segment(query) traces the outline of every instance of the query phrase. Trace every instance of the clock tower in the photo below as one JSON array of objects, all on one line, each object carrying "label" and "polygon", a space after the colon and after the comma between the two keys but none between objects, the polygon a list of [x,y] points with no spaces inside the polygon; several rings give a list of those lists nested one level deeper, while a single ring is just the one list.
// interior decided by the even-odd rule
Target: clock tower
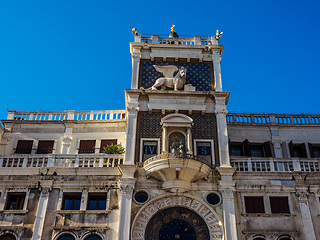
[{"label": "clock tower", "polygon": [[[209,38],[203,38],[199,36],[192,38],[180,38],[172,25],[170,36],[166,37],[157,35],[143,36],[133,29],[134,42],[130,43],[130,49],[132,56],[132,76],[131,89],[125,89],[127,114],[128,115],[125,164],[138,166],[132,178],[135,182],[131,207],[130,233],[124,233],[123,239],[141,240],[158,239],[236,239],[235,228],[233,191],[235,186],[232,177],[234,169],[230,166],[226,117],[226,107],[230,93],[222,91],[221,70],[220,65],[223,46],[218,43],[222,33],[218,30],[216,35]],[[125,214],[121,212],[120,217],[125,218]],[[188,235],[183,230],[187,229]]]}]

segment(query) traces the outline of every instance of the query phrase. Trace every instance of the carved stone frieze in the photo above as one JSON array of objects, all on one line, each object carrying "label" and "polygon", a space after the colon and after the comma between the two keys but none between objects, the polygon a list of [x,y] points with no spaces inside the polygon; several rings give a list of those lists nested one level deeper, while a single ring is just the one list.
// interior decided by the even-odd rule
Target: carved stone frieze
[{"label": "carved stone frieze", "polygon": [[223,240],[223,232],[222,225],[216,213],[205,204],[196,199],[192,198],[191,196],[181,195],[172,195],[158,198],[150,202],[143,207],[137,214],[132,225],[131,240],[145,240],[145,230],[148,223],[155,214],[164,209],[172,207],[182,207],[187,208],[200,215],[199,216],[203,219],[207,226],[210,232],[211,239],[219,240]]}]

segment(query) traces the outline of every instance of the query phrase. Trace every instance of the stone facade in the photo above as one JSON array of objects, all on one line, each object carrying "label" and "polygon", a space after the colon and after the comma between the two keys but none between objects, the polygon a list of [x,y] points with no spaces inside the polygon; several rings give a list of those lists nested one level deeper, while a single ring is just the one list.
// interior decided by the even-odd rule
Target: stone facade
[{"label": "stone facade", "polygon": [[[229,93],[222,90],[221,70],[220,65],[223,46],[218,44],[220,35],[204,39],[200,37],[188,38],[178,38],[173,29],[169,38],[156,35],[144,38],[135,29],[133,42],[129,44],[132,57],[132,88],[125,90],[126,110],[114,111],[90,111],[32,112],[10,111],[0,131],[0,240],[9,239],[98,240],[200,239],[249,240],[259,239],[278,240],[305,240],[320,239],[320,231],[315,227],[319,225],[320,201],[320,115],[235,114],[226,112]],[[182,67],[186,69],[186,81],[183,89],[149,89],[162,75],[152,65]],[[112,144],[120,144],[125,147],[125,152],[103,153],[103,148]]]}]

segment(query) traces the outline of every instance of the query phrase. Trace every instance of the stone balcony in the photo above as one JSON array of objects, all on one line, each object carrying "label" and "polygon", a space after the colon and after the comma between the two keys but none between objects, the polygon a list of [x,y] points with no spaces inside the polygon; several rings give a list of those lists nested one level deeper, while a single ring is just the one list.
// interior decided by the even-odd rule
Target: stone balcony
[{"label": "stone balcony", "polygon": [[208,177],[213,167],[212,163],[205,160],[199,157],[190,154],[172,153],[164,153],[166,154],[161,154],[148,159],[144,163],[143,167],[146,172],[147,177],[151,177],[163,182],[162,186],[163,188],[172,192],[184,192],[191,188],[191,183],[204,178]]},{"label": "stone balcony", "polygon": [[22,155],[18,154],[13,155],[4,155],[0,156],[0,168],[42,168],[46,167],[65,168],[78,168],[84,167],[88,168],[107,167],[117,167],[124,162],[124,154],[90,154],[86,155],[84,154],[75,155],[67,154],[48,154],[44,155],[38,154],[24,154]]},{"label": "stone balcony", "polygon": [[288,158],[290,159],[283,158],[279,159],[271,158],[257,158],[249,157],[251,158],[243,157],[231,157],[231,165],[236,168],[240,172],[291,172],[295,171],[300,172],[320,172],[320,159],[314,158]]}]

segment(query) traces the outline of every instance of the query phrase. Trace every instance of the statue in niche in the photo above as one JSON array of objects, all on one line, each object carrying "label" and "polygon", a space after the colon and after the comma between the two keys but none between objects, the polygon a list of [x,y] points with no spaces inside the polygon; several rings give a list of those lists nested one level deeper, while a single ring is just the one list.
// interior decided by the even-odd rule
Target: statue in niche
[{"label": "statue in niche", "polygon": [[185,153],[185,138],[183,134],[179,133],[174,133],[170,135],[170,142],[169,140],[170,146],[170,152],[173,153]]},{"label": "statue in niche", "polygon": [[[151,88],[151,90],[159,90],[156,88],[161,87],[162,91],[163,90],[167,88],[172,88],[176,91],[179,89],[183,89],[186,82],[186,75],[187,69],[183,67],[179,68],[173,65],[163,66],[153,65],[156,70],[164,75],[164,77],[159,78],[156,80],[154,84]],[[177,72],[175,75],[173,73]]]}]

